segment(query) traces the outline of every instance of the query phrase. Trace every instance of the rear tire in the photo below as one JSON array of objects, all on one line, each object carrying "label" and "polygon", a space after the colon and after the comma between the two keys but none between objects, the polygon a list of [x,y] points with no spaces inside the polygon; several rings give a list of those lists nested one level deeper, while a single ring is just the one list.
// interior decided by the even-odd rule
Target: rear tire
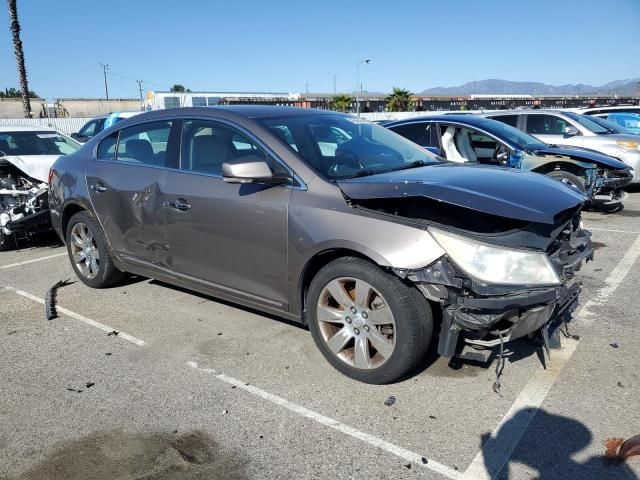
[{"label": "rear tire", "polygon": [[574,188],[582,193],[586,193],[585,180],[581,177],[569,172],[561,170],[554,170],[546,174],[546,175],[559,181],[570,187]]},{"label": "rear tire", "polygon": [[333,367],[353,379],[370,384],[386,384],[399,380],[412,370],[425,355],[431,339],[433,328],[433,317],[428,301],[414,288],[407,285],[399,278],[362,259],[354,257],[345,257],[332,261],[320,270],[311,282],[307,296],[308,323],[314,341],[323,355]]},{"label": "rear tire", "polygon": [[74,214],[68,223],[65,237],[68,254],[73,268],[79,279],[86,285],[93,288],[104,288],[112,286],[122,281],[126,275],[114,266],[103,231],[97,220],[86,211]]}]

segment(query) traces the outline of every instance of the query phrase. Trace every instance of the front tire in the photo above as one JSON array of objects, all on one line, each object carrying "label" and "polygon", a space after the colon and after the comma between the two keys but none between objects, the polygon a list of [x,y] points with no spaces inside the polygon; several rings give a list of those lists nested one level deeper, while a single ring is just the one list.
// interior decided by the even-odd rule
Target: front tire
[{"label": "front tire", "polygon": [[565,171],[561,170],[554,170],[546,174],[548,176],[563,183],[568,186],[575,189],[584,194],[586,193],[585,181],[584,178],[578,176],[570,172]]},{"label": "front tire", "polygon": [[314,341],[321,352],[331,365],[344,374],[359,381],[372,384],[384,384],[396,381],[403,377],[424,357],[429,345],[433,329],[433,316],[428,302],[416,289],[407,285],[397,277],[362,259],[353,257],[344,257],[331,262],[321,269],[312,281],[307,296],[307,304],[309,327]]},{"label": "front tire", "polygon": [[124,279],[125,274],[117,269],[114,265],[108,249],[104,233],[97,220],[86,211],[75,213],[68,223],[66,233],[66,244],[68,253],[73,269],[80,280],[86,285],[93,288],[105,288],[115,285]]}]

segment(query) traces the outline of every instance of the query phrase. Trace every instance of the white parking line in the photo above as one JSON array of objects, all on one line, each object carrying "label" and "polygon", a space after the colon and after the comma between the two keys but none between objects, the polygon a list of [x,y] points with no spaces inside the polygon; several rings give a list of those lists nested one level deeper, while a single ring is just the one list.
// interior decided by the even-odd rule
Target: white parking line
[{"label": "white parking line", "polygon": [[[63,307],[57,305],[56,307],[57,311],[71,317],[81,321],[89,325],[110,333],[117,330],[114,328],[78,314]],[[9,286],[5,286],[4,289],[15,293],[23,297],[43,305],[45,304],[45,300],[27,292]],[[120,331],[118,331],[118,337],[125,340],[140,346],[145,346],[146,342],[133,336]]]},{"label": "white parking line", "polygon": [[[265,400],[283,407],[297,414],[315,421],[330,428],[334,429],[401,458],[406,461],[419,465],[453,480],[465,480],[465,475],[443,464],[369,434],[362,432],[331,418],[325,416],[294,403],[224,374],[216,374],[214,369],[200,367],[196,362],[187,362],[188,366],[204,373],[211,374],[218,379],[242,389]],[[59,312],[107,332],[111,332],[116,329],[78,314],[63,307],[57,306]],[[46,303],[44,299],[10,286],[5,286],[4,289],[43,305]],[[140,346],[145,346],[147,342],[120,331],[118,337]],[[428,462],[425,464],[423,458]]]},{"label": "white parking line", "polygon": [[[525,386],[512,405],[492,433],[492,439],[495,440],[497,433],[510,421],[508,430],[501,432],[500,443],[493,441],[485,443],[485,447],[476,456],[465,472],[466,478],[483,480],[496,477],[504,467],[557,379],[579,344],[579,341],[573,341],[565,339],[561,350],[552,352],[552,359],[546,370],[538,370]],[[576,316],[575,321],[581,321],[583,325],[588,326],[593,322],[591,307],[606,304],[640,256],[640,234],[629,249],[607,277],[604,286],[599,289],[593,300],[589,300],[580,310]]]},{"label": "white parking line", "polygon": [[64,253],[60,253],[29,260],[0,266],[0,269],[6,269],[20,266],[38,262],[67,255],[65,251]]},{"label": "white parking line", "polygon": [[622,233],[638,235],[640,232],[636,231],[632,231],[615,229],[600,228],[585,226],[585,229],[591,231],[599,231],[617,233]]},{"label": "white parking line", "polygon": [[378,448],[414,464],[422,466],[453,480],[462,480],[467,478],[464,474],[438,462],[369,434],[360,431],[340,422],[282,398],[224,374],[216,374],[213,369],[199,367],[196,362],[190,361],[187,366],[211,375],[222,381],[235,386],[263,399],[280,406],[309,419]]}]

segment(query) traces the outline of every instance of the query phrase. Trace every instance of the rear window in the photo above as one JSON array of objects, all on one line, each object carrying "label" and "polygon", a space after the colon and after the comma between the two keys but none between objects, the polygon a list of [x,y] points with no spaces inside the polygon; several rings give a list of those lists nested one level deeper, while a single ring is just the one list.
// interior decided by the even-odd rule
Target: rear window
[{"label": "rear window", "polygon": [[498,115],[496,116],[491,116],[490,118],[494,120],[500,121],[513,127],[517,128],[518,120],[518,115]]}]

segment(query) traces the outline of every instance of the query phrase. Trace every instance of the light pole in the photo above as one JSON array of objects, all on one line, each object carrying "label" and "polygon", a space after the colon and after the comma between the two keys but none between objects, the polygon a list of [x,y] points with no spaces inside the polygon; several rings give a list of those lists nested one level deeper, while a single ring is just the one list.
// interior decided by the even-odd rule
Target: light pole
[{"label": "light pole", "polygon": [[109,98],[108,94],[107,75],[107,70],[109,69],[109,65],[100,63],[101,68],[102,66],[104,78],[105,90],[106,99],[108,102]]},{"label": "light pole", "polygon": [[359,105],[360,99],[361,88],[360,81],[360,65],[363,64],[367,64],[367,66],[370,62],[370,59],[364,59],[360,61],[359,61],[356,66],[357,74],[356,97],[356,113],[358,117],[360,113],[360,103]]}]

